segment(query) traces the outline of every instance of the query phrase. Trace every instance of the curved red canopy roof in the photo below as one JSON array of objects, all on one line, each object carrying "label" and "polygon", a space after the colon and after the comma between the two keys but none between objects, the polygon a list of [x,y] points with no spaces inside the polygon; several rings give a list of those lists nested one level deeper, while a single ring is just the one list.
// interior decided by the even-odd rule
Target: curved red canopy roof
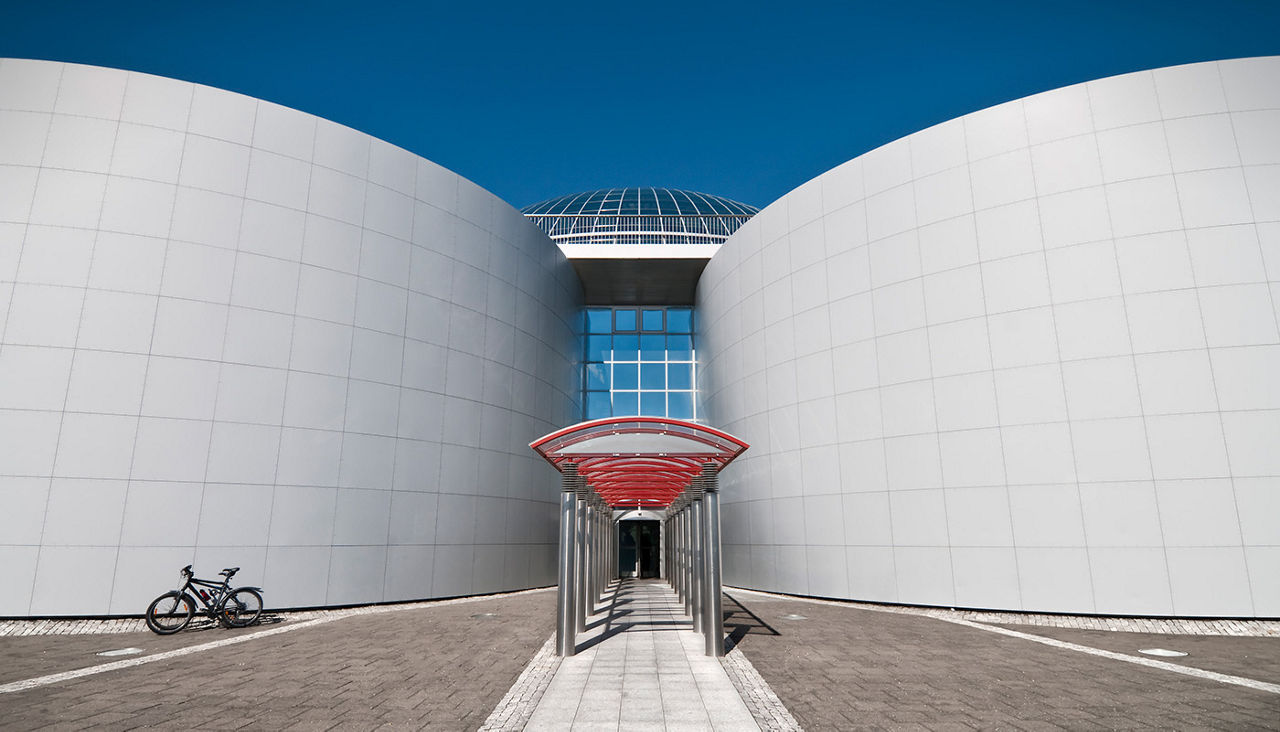
[{"label": "curved red canopy roof", "polygon": [[531,447],[561,472],[567,464],[573,463],[592,489],[599,493],[611,506],[666,507],[700,474],[704,465],[710,463],[721,469],[749,447],[747,443],[725,432],[691,422],[664,418],[638,417],[616,417],[585,422],[553,432],[531,443]]}]

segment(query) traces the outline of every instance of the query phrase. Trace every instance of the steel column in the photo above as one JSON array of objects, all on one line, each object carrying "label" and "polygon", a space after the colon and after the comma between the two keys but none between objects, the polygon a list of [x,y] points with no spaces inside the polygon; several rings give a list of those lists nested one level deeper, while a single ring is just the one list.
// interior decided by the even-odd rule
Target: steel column
[{"label": "steel column", "polygon": [[706,464],[703,469],[701,484],[704,494],[704,563],[705,567],[704,618],[703,626],[706,644],[706,656],[720,657],[724,655],[721,549],[720,517],[717,474],[715,464]]},{"label": "steel column", "polygon": [[680,577],[678,556],[679,546],[678,497],[670,508],[668,520],[670,540],[669,557],[669,581],[680,600]]},{"label": "steel column", "polygon": [[595,599],[597,603],[604,593],[604,578],[603,561],[604,555],[603,548],[604,544],[605,526],[603,520],[603,501],[596,495],[595,509],[594,540],[594,560],[593,564],[595,583]]},{"label": "steel column", "polygon": [[557,607],[557,655],[564,657],[571,656],[576,652],[576,630],[574,581],[576,574],[574,564],[576,548],[576,512],[577,466],[571,463],[564,468],[560,501],[560,523]]},{"label": "steel column", "polygon": [[676,543],[674,555],[676,566],[676,571],[678,595],[687,615],[688,610],[687,581],[685,554],[687,549],[686,522],[686,508],[685,501],[681,497],[678,504],[678,509],[674,518]]},{"label": "steel column", "polygon": [[592,613],[597,595],[597,587],[595,567],[597,550],[595,546],[596,540],[596,518],[597,511],[594,496],[588,494],[587,503],[587,518],[586,529],[587,555],[585,583],[587,590],[587,603],[584,617],[589,617]]},{"label": "steel column", "polygon": [[587,572],[586,568],[587,560],[587,510],[586,505],[587,487],[585,477],[579,477],[577,483],[576,519],[576,532],[577,560],[575,568],[575,621],[576,633],[585,631],[586,606],[588,601],[586,583]]},{"label": "steel column", "polygon": [[681,555],[679,560],[681,567],[681,586],[682,590],[681,597],[686,615],[690,614],[692,600],[690,596],[689,553],[689,526],[688,521],[689,507],[686,501],[679,514],[681,538]]},{"label": "steel column", "polygon": [[681,593],[681,575],[679,555],[680,549],[680,527],[678,507],[678,502],[670,518],[672,544],[670,553],[671,563],[671,582],[679,600],[683,603],[683,597]]},{"label": "steel column", "polygon": [[694,617],[694,633],[703,632],[703,608],[707,600],[707,575],[704,564],[705,546],[708,537],[704,535],[703,516],[704,506],[701,491],[700,479],[694,479],[694,502],[691,506],[690,522],[694,530],[694,541],[692,559],[692,568],[694,568],[694,607],[691,612]]},{"label": "steel column", "polygon": [[667,544],[665,526],[665,519],[659,522],[660,529],[659,534],[659,557],[658,578],[666,579],[666,554]]},{"label": "steel column", "polygon": [[604,501],[597,495],[596,499],[595,522],[595,559],[594,563],[595,575],[595,600],[598,601],[604,594],[606,588],[604,559],[605,555],[604,547],[607,527],[605,523],[605,508]]},{"label": "steel column", "polygon": [[684,611],[686,615],[692,615],[692,588],[693,590],[690,558],[692,554],[692,537],[690,521],[690,516],[692,509],[691,504],[686,503],[681,512],[682,532],[682,544],[683,548],[681,557],[683,580],[682,579]]},{"label": "steel column", "polygon": [[669,576],[668,580],[676,594],[678,599],[681,599],[680,592],[680,578],[678,557],[679,545],[678,514],[679,498],[668,508],[669,547],[668,552],[669,568],[668,572]]}]

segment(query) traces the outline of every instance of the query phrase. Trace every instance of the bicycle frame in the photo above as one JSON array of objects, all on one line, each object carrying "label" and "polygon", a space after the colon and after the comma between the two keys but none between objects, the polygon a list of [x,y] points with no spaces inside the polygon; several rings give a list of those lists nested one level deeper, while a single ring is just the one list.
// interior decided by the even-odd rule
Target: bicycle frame
[{"label": "bicycle frame", "polygon": [[200,579],[194,576],[193,572],[188,570],[183,572],[186,579],[182,586],[177,589],[180,594],[191,597],[196,602],[203,606],[203,611],[197,606],[197,613],[201,613],[211,618],[215,618],[223,599],[232,589],[230,585],[230,577],[226,577],[220,582]]},{"label": "bicycle frame", "polygon": [[[227,579],[220,583],[199,579],[191,576],[180,591],[191,596],[205,607],[205,612],[211,616],[215,614],[223,598],[231,589]],[[208,593],[203,592],[203,588],[208,588]]]}]

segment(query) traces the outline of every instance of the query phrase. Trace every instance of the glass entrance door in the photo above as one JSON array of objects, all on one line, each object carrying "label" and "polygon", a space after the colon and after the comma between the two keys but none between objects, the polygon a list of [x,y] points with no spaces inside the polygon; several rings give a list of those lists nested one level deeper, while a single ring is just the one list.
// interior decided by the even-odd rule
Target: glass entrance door
[{"label": "glass entrance door", "polygon": [[655,578],[659,576],[660,530],[660,522],[655,520],[627,520],[619,523],[619,572],[622,577]]}]

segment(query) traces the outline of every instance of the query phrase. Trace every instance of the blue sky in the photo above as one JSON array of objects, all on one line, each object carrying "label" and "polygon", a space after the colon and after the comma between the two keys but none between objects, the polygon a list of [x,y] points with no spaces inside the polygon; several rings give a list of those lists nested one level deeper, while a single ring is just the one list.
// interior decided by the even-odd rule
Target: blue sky
[{"label": "blue sky", "polygon": [[1101,76],[1194,61],[1280,53],[1280,3],[1275,0],[1127,0],[1059,2],[741,2],[543,3],[328,2],[89,2],[0,0],[0,55],[70,61],[138,70],[226,88],[294,107],[369,132],[451,168],[518,206],[577,190],[628,184],[693,188],[764,206],[800,183],[869,149],[938,122],[1006,100]]}]

